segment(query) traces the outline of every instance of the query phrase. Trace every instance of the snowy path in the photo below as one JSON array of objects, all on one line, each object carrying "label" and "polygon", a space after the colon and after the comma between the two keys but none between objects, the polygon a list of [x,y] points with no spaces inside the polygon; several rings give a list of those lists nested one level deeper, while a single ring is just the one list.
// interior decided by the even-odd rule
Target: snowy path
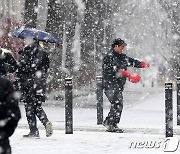
[{"label": "snowy path", "polygon": [[150,153],[163,153],[162,149],[131,149],[129,148],[131,141],[156,141],[158,142],[163,140],[163,136],[162,135],[128,134],[121,134],[101,132],[89,132],[75,131],[73,135],[66,135],[65,136],[64,131],[55,131],[53,136],[51,138],[47,138],[45,137],[45,133],[43,133],[43,131],[40,132],[42,135],[41,139],[24,139],[22,138],[22,134],[28,130],[20,129],[22,130],[17,130],[15,135],[12,137],[12,141],[11,142],[12,146],[13,154],[48,154],[75,154],[84,153],[93,154],[91,153],[98,154],[102,154],[109,153],[118,154],[123,153],[121,154],[131,153],[144,154],[145,152]]},{"label": "snowy path", "polygon": [[[164,95],[163,91],[153,95],[148,96],[145,100],[138,103],[130,107],[125,107],[123,111],[122,118],[119,126],[127,131],[127,133],[120,134],[116,133],[111,133],[105,132],[105,128],[100,125],[96,125],[96,109],[82,108],[75,108],[73,113],[74,123],[74,134],[65,134],[64,125],[64,109],[60,107],[52,107],[54,106],[44,107],[44,108],[49,118],[52,122],[55,129],[53,136],[49,138],[45,138],[45,132],[43,127],[39,122],[40,133],[41,139],[23,139],[22,136],[24,133],[28,133],[27,124],[24,111],[23,106],[21,106],[23,116],[15,133],[11,138],[11,142],[13,154],[56,154],[67,154],[71,153],[75,154],[84,153],[96,153],[100,154],[109,153],[109,154],[114,153],[120,154],[118,153],[127,154],[125,153],[139,154],[148,154],[152,153],[159,154],[164,153],[162,149],[163,143],[165,136],[164,130],[165,126],[164,99]],[[160,148],[129,148],[132,141],[137,142],[149,142],[153,141],[156,143],[161,143]],[[180,129],[175,123],[176,118],[174,113],[174,120],[175,137],[179,137],[180,133]],[[104,109],[104,117],[108,114],[108,109]],[[175,97],[174,100],[174,112],[176,114],[175,105]],[[180,153],[180,148],[175,152],[172,153]]]}]

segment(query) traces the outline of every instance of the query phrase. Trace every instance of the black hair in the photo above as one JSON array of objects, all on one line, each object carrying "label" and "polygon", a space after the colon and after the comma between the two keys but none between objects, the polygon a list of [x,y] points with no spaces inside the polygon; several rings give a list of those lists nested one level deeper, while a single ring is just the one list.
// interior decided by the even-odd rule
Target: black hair
[{"label": "black hair", "polygon": [[112,48],[116,47],[114,46],[117,45],[119,46],[122,45],[126,46],[127,45],[124,40],[123,40],[119,38],[118,38],[114,40],[112,44]]}]

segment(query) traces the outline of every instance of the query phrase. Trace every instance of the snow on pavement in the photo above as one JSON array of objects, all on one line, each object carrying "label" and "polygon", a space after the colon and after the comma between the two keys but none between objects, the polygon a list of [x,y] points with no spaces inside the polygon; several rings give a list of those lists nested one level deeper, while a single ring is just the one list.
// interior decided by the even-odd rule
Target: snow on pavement
[{"label": "snow on pavement", "polygon": [[[152,153],[159,154],[164,153],[162,149],[164,144],[165,134],[165,129],[164,97],[164,92],[163,92],[148,96],[144,101],[139,102],[131,107],[124,108],[121,121],[118,127],[124,128],[127,133],[111,133],[105,132],[105,128],[100,125],[96,125],[96,109],[94,108],[91,109],[87,108],[75,108],[73,112],[74,126],[74,134],[65,134],[64,112],[64,108],[50,106],[44,108],[49,118],[52,122],[55,128],[53,136],[49,138],[45,137],[45,131],[42,125],[38,121],[38,125],[40,129],[40,139],[24,139],[22,136],[23,134],[28,133],[27,124],[24,111],[23,106],[21,106],[22,114],[22,118],[16,131],[11,138],[11,143],[13,154],[56,154],[65,154],[74,153],[72,154],[87,153],[102,154],[106,153],[113,154],[117,153],[128,154],[148,154]],[[134,147],[129,148],[132,142],[135,143],[152,143],[161,145],[157,148],[148,148],[143,146],[134,148]],[[175,124],[175,117],[174,119],[175,137],[179,137],[180,132],[178,127]],[[104,117],[106,116],[109,110],[105,108],[104,113]],[[176,152],[167,152],[170,153],[180,153],[180,146]]]},{"label": "snow on pavement", "polygon": [[[11,139],[11,142],[13,154],[41,154],[75,154],[86,153],[93,154],[91,153],[98,154],[105,154],[105,153],[109,154],[113,153],[114,154],[130,154],[128,153],[135,154],[162,154],[164,153],[162,149],[163,145],[164,135],[143,134],[131,133],[122,133],[124,134],[118,133],[97,132],[75,131],[74,130],[74,134],[66,134],[62,131],[55,130],[53,136],[49,138],[45,137],[45,132],[41,130],[40,133],[42,138],[38,139],[26,139],[22,138],[22,134],[28,132],[27,129],[18,129]],[[138,148],[130,147],[132,142],[144,142],[142,141],[157,144],[161,141],[161,146],[158,148]],[[172,152],[175,154],[180,152],[179,148],[176,152]]]}]

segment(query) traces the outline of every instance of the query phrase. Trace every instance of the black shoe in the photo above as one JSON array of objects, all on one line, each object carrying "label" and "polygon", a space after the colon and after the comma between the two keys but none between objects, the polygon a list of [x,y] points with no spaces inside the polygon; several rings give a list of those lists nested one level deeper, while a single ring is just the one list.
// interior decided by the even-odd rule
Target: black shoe
[{"label": "black shoe", "polygon": [[124,130],[119,128],[115,130],[117,131],[115,132],[120,133],[124,133]]},{"label": "black shoe", "polygon": [[53,134],[53,132],[52,123],[49,121],[48,121],[45,126],[46,132],[46,136],[49,137]]},{"label": "black shoe", "polygon": [[124,133],[124,130],[122,129],[117,129],[113,127],[112,128],[110,127],[105,131],[110,132],[123,133]]},{"label": "black shoe", "polygon": [[107,119],[106,121],[105,119],[102,123],[102,125],[106,127],[107,129],[109,126]]},{"label": "black shoe", "polygon": [[104,125],[102,126],[104,126],[108,129],[105,131],[111,132],[115,132],[115,128],[112,124],[108,124],[108,121],[106,120],[104,120],[102,124]]},{"label": "black shoe", "polygon": [[40,138],[39,133],[38,131],[34,132],[31,132],[28,134],[27,135],[23,135],[24,138]]},{"label": "black shoe", "polygon": [[114,124],[114,128],[116,129],[116,132],[123,133],[124,133],[124,130],[119,128],[117,124]]},{"label": "black shoe", "polygon": [[110,132],[115,132],[120,133],[124,133],[124,130],[119,128],[117,124],[109,125],[111,124],[108,124],[105,120],[103,123],[103,127],[104,126],[108,129],[105,131]]},{"label": "black shoe", "polygon": [[118,125],[117,124],[113,124],[113,125],[115,129],[119,129]]},{"label": "black shoe", "polygon": [[118,130],[116,129],[115,129],[113,125],[108,125],[108,127],[105,127],[108,129],[105,131],[110,132],[116,132]]}]

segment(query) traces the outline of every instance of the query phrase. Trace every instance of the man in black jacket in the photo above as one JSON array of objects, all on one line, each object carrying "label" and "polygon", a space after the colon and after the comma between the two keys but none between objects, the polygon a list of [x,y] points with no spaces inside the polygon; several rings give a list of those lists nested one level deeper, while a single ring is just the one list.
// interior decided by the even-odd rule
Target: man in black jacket
[{"label": "man in black jacket", "polygon": [[46,131],[46,135],[47,137],[51,136],[53,132],[51,123],[48,119],[46,114],[42,107],[42,102],[45,102],[46,77],[46,74],[49,67],[49,60],[48,55],[39,44],[39,42],[33,39],[32,43],[30,43],[23,48],[19,53],[20,57],[18,63],[18,70],[17,74],[18,80],[20,83],[20,89],[22,92],[23,97],[22,101],[24,102],[26,114],[27,119],[30,131],[30,133],[22,137],[39,137],[39,132],[37,126],[36,117],[36,115],[45,127]]},{"label": "man in black jacket", "polygon": [[128,78],[131,82],[135,83],[139,82],[140,78],[140,76],[131,74],[127,71],[127,67],[135,67],[140,68],[149,67],[149,64],[129,57],[125,54],[121,53],[126,45],[124,41],[119,38],[118,38],[113,41],[111,51],[104,57],[103,62],[103,83],[105,95],[106,95],[111,104],[110,113],[109,111],[108,115],[102,124],[108,129],[106,130],[111,132],[116,131],[123,132],[123,130],[119,129],[117,125],[120,121],[120,119],[123,107],[123,95],[122,93],[124,89],[124,86],[126,82],[126,78]]},{"label": "man in black jacket", "polygon": [[0,48],[0,75],[3,76],[1,75],[6,76],[8,72],[9,73],[13,73],[15,72],[17,68],[17,64],[15,59],[14,58],[11,53],[5,52]]},{"label": "man in black jacket", "polygon": [[9,137],[13,134],[15,129],[17,126],[18,122],[21,117],[20,110],[18,106],[18,101],[20,97],[19,93],[15,91],[12,84],[9,80],[4,78],[0,76],[0,154],[10,154],[11,152],[11,148],[9,142]]}]

